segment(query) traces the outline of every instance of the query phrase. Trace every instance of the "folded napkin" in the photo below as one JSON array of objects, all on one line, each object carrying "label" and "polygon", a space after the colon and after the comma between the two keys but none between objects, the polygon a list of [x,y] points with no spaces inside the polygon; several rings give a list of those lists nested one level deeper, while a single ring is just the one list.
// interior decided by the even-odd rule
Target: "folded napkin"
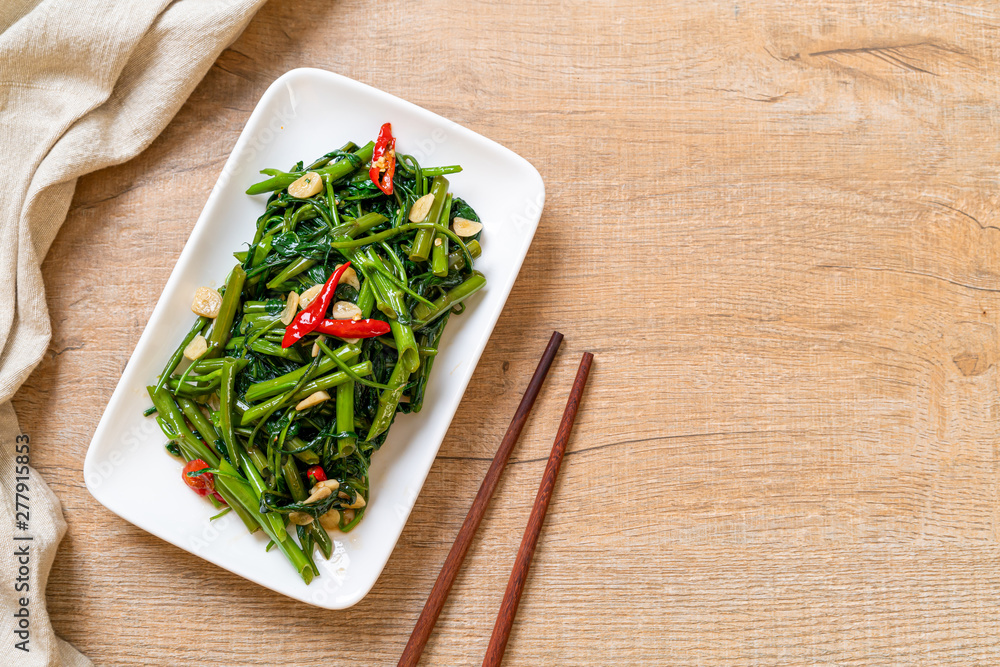
[{"label": "folded napkin", "polygon": [[[67,213],[79,176],[130,159],[143,150],[161,132],[224,48],[233,42],[264,0],[4,0],[0,1],[0,190],[0,321],[0,497],[2,501],[0,571],[0,664],[35,665],[90,665],[90,661],[54,635],[45,608],[45,587],[57,544],[66,530],[58,500],[34,469],[29,472],[30,530],[16,528],[15,505],[16,447],[19,428],[9,399],[43,357],[51,335],[40,264]],[[29,550],[29,574],[25,575],[16,553]],[[30,442],[32,449],[62,446],[54,442]]]}]

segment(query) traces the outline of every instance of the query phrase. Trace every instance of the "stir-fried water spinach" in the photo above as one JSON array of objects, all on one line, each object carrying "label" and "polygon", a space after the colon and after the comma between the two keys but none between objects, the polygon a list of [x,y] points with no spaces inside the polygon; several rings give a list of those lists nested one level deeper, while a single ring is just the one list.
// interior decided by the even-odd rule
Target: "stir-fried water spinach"
[{"label": "stir-fried water spinach", "polygon": [[251,532],[262,530],[308,583],[320,573],[312,557],[316,547],[328,559],[333,547],[328,531],[349,531],[362,520],[369,500],[369,466],[372,454],[382,446],[396,414],[420,411],[441,338],[450,316],[464,310],[463,301],[485,286],[485,277],[474,269],[482,226],[469,204],[449,192],[448,175],[462,171],[458,166],[424,168],[412,156],[395,153],[395,140],[387,123],[375,141],[360,147],[350,142],[307,165],[299,162],[290,171],[263,170],[268,179],[249,188],[248,195],[271,193],[248,246],[234,255],[238,261],[221,289],[198,288],[191,308],[198,317],[149,392],[154,406],[149,410],[168,437],[167,450],[187,461],[181,476],[188,486],[226,512],[233,511]]}]

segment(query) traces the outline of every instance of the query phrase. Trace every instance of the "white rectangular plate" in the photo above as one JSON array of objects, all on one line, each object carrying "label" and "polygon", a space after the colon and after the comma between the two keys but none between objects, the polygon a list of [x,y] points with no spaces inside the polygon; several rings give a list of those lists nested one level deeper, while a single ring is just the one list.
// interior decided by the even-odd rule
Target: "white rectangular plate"
[{"label": "white rectangular plate", "polygon": [[[174,269],[101,420],[89,448],[83,470],[88,490],[108,509],[154,535],[269,589],[313,605],[337,610],[356,604],[371,589],[391,554],[518,273],[538,223],[544,199],[544,185],[538,172],[524,159],[505,148],[442,117],[374,88],[332,73],[314,69],[296,69],[282,76],[269,87],[250,117]],[[383,448],[372,457],[370,505],[365,518],[351,534],[334,534],[335,552],[329,561],[316,554],[321,576],[306,586],[278,549],[265,553],[266,538],[259,532],[252,536],[232,513],[210,523],[214,508],[183,485],[180,463],[164,450],[165,439],[154,420],[141,415],[150,404],[146,391],[194,320],[189,301],[198,285],[218,286],[235,264],[232,254],[251,240],[266,197],[243,194],[264,167],[286,169],[300,160],[307,162],[352,140],[361,144],[373,139],[382,123],[391,121],[398,151],[414,155],[425,166],[461,164],[465,171],[449,177],[452,191],[469,202],[484,221],[483,254],[475,266],[488,277],[488,285],[468,302],[466,312],[448,322],[420,414],[399,415]]]}]

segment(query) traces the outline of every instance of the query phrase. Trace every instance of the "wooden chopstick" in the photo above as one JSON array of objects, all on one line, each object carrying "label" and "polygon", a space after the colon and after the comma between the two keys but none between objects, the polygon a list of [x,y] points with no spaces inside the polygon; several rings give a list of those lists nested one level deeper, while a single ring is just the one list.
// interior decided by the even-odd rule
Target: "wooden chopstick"
[{"label": "wooden chopstick", "polygon": [[593,358],[592,354],[584,352],[542,479],[523,537],[483,662],[483,667],[498,667],[502,660],[533,555],[572,428],[575,420],[582,394],[588,379]]},{"label": "wooden chopstick", "polygon": [[473,503],[438,576],[398,663],[399,667],[416,665],[427,642],[478,527],[485,513],[486,507],[498,483],[506,463],[521,432],[563,338],[561,333],[554,331],[489,468]]}]

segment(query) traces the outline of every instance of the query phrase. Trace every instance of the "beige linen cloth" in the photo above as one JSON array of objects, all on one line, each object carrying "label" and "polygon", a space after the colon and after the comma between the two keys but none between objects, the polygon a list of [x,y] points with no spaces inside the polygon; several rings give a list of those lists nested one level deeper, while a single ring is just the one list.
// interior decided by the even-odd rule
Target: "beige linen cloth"
[{"label": "beige linen cloth", "polygon": [[[90,665],[90,661],[54,635],[45,608],[45,583],[65,526],[59,501],[35,471],[30,472],[30,530],[15,530],[15,439],[20,431],[9,399],[43,357],[51,335],[40,264],[66,215],[79,176],[130,159],[146,148],[167,124],[221,52],[240,34],[263,0],[0,0],[0,253],[0,495],[3,505],[0,527],[0,665]],[[19,618],[14,617],[22,597],[29,598],[29,652],[16,649]],[[30,560],[29,591],[15,591],[20,566],[14,550],[29,544]],[[33,441],[30,448],[65,447],[66,443]],[[32,541],[14,541],[14,536],[32,535]]]}]

